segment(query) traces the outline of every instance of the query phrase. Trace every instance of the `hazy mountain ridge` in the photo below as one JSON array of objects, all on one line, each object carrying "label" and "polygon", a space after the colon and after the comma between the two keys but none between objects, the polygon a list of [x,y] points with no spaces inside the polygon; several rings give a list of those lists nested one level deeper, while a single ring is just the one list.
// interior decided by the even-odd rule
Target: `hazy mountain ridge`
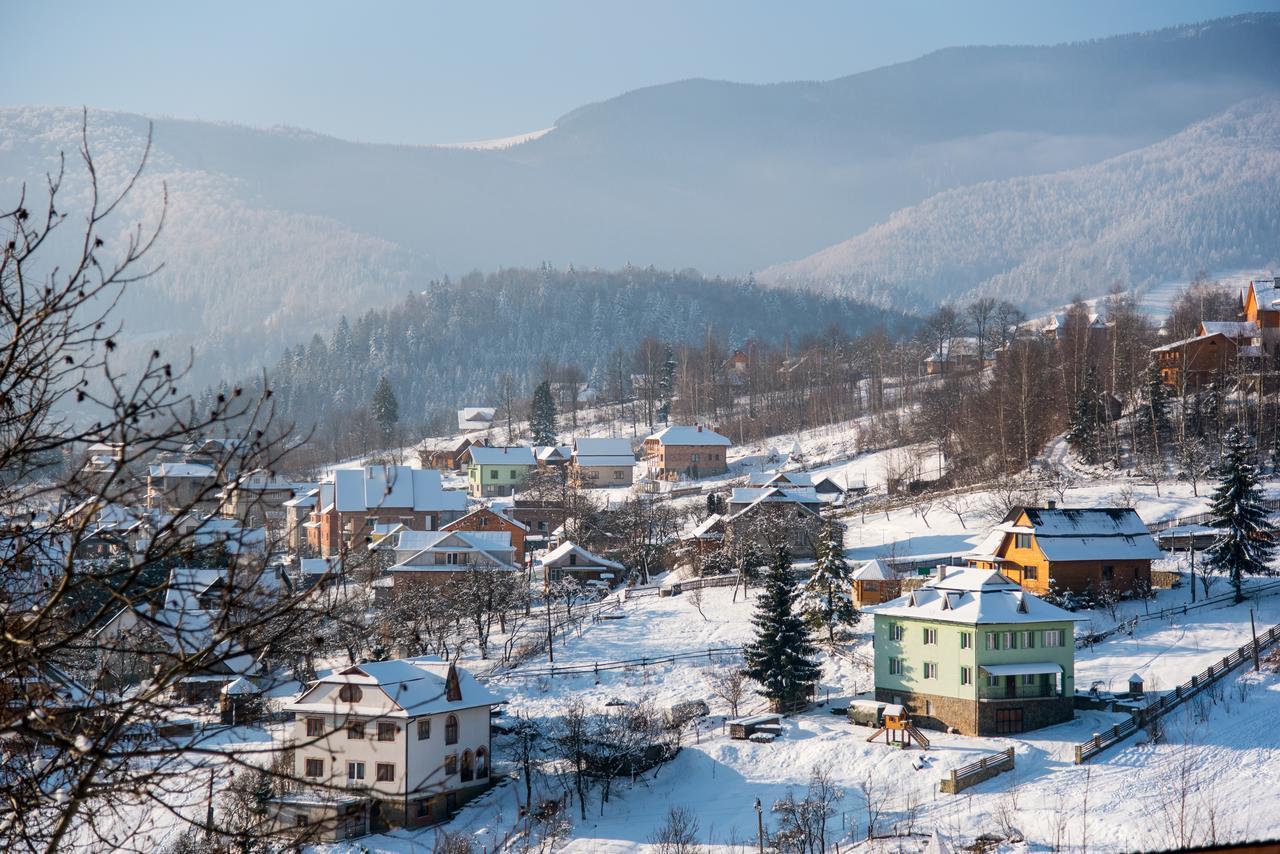
[{"label": "hazy mountain ridge", "polygon": [[[259,130],[231,124],[156,118],[154,158],[131,212],[155,210],[161,180],[169,183],[172,213],[155,259],[167,261],[165,272],[130,297],[127,333],[136,338],[180,331],[179,343],[199,346],[212,373],[233,375],[346,313],[381,305],[441,274],[551,263],[616,268],[628,263],[738,275],[816,252],[943,191],[980,182],[1075,168],[1150,145],[1249,97],[1280,92],[1280,14],[1234,17],[1196,26],[1058,46],[953,48],[907,62],[826,82],[753,85],[694,80],[641,89],[568,112],[545,136],[493,150],[355,143],[293,128]],[[22,180],[37,182],[62,148],[72,154],[78,146],[79,109],[0,109],[0,190],[11,196]],[[115,175],[135,161],[147,124],[140,116],[91,111],[91,136],[98,159]]]},{"label": "hazy mountain ridge", "polygon": [[1039,307],[1104,292],[1114,282],[1137,286],[1209,269],[1273,265],[1280,255],[1280,99],[1250,100],[1157,144],[1094,165],[1058,173],[986,183],[945,192],[893,215],[883,224],[807,258],[761,272],[760,280],[777,285],[807,287],[895,306],[922,299],[935,301],[989,294]]}]

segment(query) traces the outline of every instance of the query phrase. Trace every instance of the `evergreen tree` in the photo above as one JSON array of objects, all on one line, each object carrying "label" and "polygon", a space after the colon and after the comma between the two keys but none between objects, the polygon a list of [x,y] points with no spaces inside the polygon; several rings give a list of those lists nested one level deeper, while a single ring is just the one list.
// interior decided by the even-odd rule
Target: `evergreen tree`
[{"label": "evergreen tree", "polygon": [[757,692],[769,700],[774,711],[791,711],[804,705],[820,675],[820,668],[812,658],[816,653],[803,620],[793,610],[795,595],[794,583],[790,574],[791,559],[787,546],[778,546],[753,618],[756,640],[744,648],[747,676],[761,685]]},{"label": "evergreen tree", "polygon": [[398,402],[387,378],[384,374],[379,380],[375,388],[371,404],[373,416],[382,429],[384,440],[390,439],[392,431],[398,421]]},{"label": "evergreen tree", "polygon": [[825,629],[829,643],[834,643],[837,629],[856,624],[860,616],[853,604],[850,594],[850,568],[843,555],[843,528],[832,520],[826,520],[818,548],[817,560],[814,573],[806,583],[798,599],[799,608],[810,625],[818,629]]},{"label": "evergreen tree", "polygon": [[556,441],[556,409],[549,382],[544,380],[536,387],[531,404],[530,417],[530,427],[534,445],[554,445]]},{"label": "evergreen tree", "polygon": [[1090,366],[1075,402],[1066,438],[1069,445],[1083,461],[1089,464],[1096,464],[1101,456],[1101,445],[1103,417],[1103,402],[1097,379],[1096,370]]},{"label": "evergreen tree", "polygon": [[658,416],[663,423],[667,423],[669,420],[672,402],[674,394],[677,363],[670,344],[666,344],[662,363],[658,379],[658,398],[660,402],[657,411]]},{"label": "evergreen tree", "polygon": [[1269,564],[1274,551],[1275,535],[1267,521],[1269,512],[1264,505],[1259,473],[1252,460],[1253,447],[1247,437],[1237,428],[1232,428],[1224,438],[1222,461],[1219,468],[1221,480],[1213,495],[1210,525],[1222,531],[1207,553],[1207,564],[1227,573],[1234,589],[1236,603],[1243,601],[1242,582],[1245,574],[1274,574]]}]

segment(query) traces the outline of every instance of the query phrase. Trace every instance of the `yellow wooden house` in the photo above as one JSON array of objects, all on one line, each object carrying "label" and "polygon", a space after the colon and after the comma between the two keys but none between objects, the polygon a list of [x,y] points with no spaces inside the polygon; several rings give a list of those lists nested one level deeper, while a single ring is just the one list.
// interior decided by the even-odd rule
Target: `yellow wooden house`
[{"label": "yellow wooden house", "polygon": [[1149,589],[1151,584],[1151,562],[1163,556],[1145,525],[1132,508],[1058,508],[1051,503],[1047,508],[1015,507],[965,559],[971,566],[997,570],[1029,591],[1039,595],[1048,592],[1051,586],[1059,592],[1098,593],[1108,588],[1124,596]]}]

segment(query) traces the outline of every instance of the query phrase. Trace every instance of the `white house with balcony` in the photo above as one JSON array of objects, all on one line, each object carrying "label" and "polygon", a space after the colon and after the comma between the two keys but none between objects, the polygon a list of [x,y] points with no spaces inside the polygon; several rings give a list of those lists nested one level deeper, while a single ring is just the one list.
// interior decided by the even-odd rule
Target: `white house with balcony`
[{"label": "white house with balcony", "polygon": [[338,839],[399,827],[415,828],[448,820],[461,804],[488,788],[491,770],[490,715],[492,707],[505,701],[455,665],[430,656],[351,665],[314,682],[284,709],[297,715],[288,745],[293,751],[296,776],[304,782],[303,791],[279,799],[278,821],[282,830],[310,830],[309,840]]}]

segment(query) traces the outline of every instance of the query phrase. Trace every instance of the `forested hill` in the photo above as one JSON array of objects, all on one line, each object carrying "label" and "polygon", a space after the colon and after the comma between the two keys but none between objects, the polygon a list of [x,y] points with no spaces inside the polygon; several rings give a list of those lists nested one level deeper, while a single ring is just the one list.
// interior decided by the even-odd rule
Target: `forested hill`
[{"label": "forested hill", "polygon": [[1101,295],[1115,282],[1134,287],[1193,275],[1199,270],[1268,269],[1280,262],[1280,98],[1247,100],[1160,143],[1092,165],[1053,174],[991,182],[945,192],[896,214],[881,225],[805,259],[763,271],[761,281],[778,285],[807,287],[898,307],[909,299],[927,305],[979,295],[997,296],[1034,309],[1064,303],[1076,295]]},{"label": "forested hill", "polygon": [[836,328],[849,337],[881,329],[892,335],[911,324],[905,316],[845,299],[764,289],[751,282],[704,278],[693,272],[676,273],[632,268],[612,272],[542,269],[507,269],[485,276],[476,273],[454,283],[444,281],[389,308],[373,310],[350,322],[344,316],[330,333],[289,349],[268,375],[279,415],[303,428],[318,424],[335,430],[357,410],[367,406],[379,377],[387,376],[398,399],[401,423],[415,427],[431,420],[446,427],[455,409],[465,405],[497,405],[498,379],[506,372],[513,377],[517,394],[527,394],[545,362],[579,366],[594,387],[604,387],[607,365],[616,365],[619,352],[629,372],[634,347],[646,337],[703,344],[709,332],[723,347],[734,348],[753,338],[778,344],[819,337]]}]

